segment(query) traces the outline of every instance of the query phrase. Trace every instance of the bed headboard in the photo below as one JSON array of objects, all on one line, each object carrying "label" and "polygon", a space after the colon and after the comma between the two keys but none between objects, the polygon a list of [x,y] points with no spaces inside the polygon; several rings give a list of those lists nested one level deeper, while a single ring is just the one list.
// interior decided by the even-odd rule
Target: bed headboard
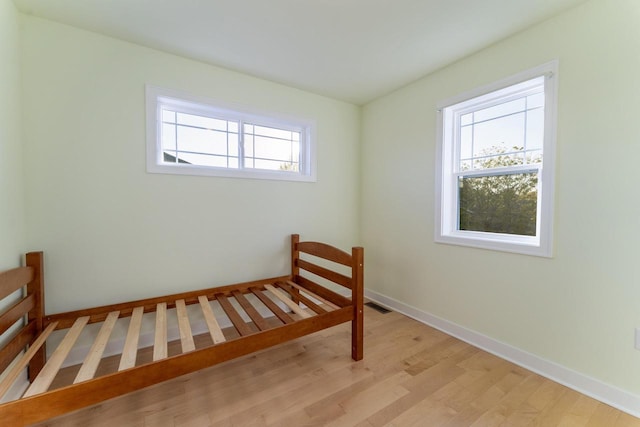
[{"label": "bed headboard", "polygon": [[[43,329],[44,305],[43,252],[31,252],[26,255],[25,266],[12,269],[0,273],[0,301],[4,301],[17,291],[24,289],[22,297],[13,303],[9,303],[9,307],[0,314],[0,335],[5,334],[16,322],[23,322],[26,315],[27,323],[22,325],[19,331],[0,351],[0,372],[4,371],[17,355],[27,347]],[[32,359],[29,365],[29,377],[34,378],[44,365],[46,351],[43,345]]]}]

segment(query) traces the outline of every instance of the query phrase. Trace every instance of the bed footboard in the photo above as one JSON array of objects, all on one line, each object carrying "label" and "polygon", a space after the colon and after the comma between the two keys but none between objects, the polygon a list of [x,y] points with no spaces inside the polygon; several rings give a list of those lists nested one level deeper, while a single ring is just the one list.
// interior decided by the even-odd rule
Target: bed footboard
[{"label": "bed footboard", "polygon": [[[360,247],[353,247],[351,255],[327,244],[316,242],[299,242],[299,235],[295,234],[291,236],[292,280],[309,290],[321,294],[326,291],[322,286],[301,274],[301,269],[325,280],[349,289],[351,293],[351,303],[353,311],[352,326],[352,358],[356,361],[363,359],[363,335],[364,325],[363,314],[364,292],[364,249]],[[307,254],[317,258],[347,267],[350,271],[350,277],[302,258],[301,253]]]},{"label": "bed footboard", "polygon": [[[43,331],[44,303],[43,252],[31,252],[26,255],[25,266],[16,268],[0,273],[0,301],[6,301],[5,304],[10,306],[0,315],[0,336],[16,326],[26,318],[26,322],[14,336],[0,350],[0,373],[6,370],[13,361],[27,346],[31,347],[32,353],[29,361],[22,368],[28,367],[28,376],[31,381],[39,374],[46,361],[46,353],[44,340],[37,349],[32,345]],[[0,385],[0,399],[8,390],[8,381],[3,381]],[[14,301],[8,301],[12,296]],[[9,374],[17,376],[14,372]]]}]

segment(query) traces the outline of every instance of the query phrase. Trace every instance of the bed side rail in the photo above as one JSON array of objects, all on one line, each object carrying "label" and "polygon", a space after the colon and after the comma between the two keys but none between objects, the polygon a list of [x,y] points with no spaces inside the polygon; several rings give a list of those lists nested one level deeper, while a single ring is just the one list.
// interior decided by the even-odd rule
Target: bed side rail
[{"label": "bed side rail", "polygon": [[[0,300],[3,300],[17,291],[26,288],[26,293],[18,300],[7,308],[0,316],[0,336],[6,332],[18,322],[22,322],[27,315],[27,321],[9,342],[0,349],[0,372],[4,371],[20,352],[24,351],[27,346],[31,345],[43,328],[44,304],[44,294],[42,268],[43,270],[43,252],[31,252],[26,255],[26,266],[16,268],[0,273]],[[41,370],[45,361],[45,349],[43,345],[33,356],[29,365],[29,377],[34,378]]]}]

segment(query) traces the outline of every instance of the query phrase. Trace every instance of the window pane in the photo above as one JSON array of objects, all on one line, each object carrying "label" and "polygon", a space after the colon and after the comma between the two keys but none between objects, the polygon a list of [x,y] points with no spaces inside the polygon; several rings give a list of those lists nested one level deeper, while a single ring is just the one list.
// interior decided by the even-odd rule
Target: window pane
[{"label": "window pane", "polygon": [[250,159],[245,159],[245,167],[253,167],[257,169],[273,170],[284,171],[298,171],[298,163],[278,161],[273,160],[255,159],[254,161],[250,161]]},{"label": "window pane", "polygon": [[294,142],[292,149],[292,155],[291,160],[294,162],[299,162],[300,160],[300,146],[299,142],[295,143]]},{"label": "window pane", "polygon": [[473,153],[473,157],[485,156],[498,153],[516,151],[515,147],[519,147],[519,151],[524,147],[525,113],[516,114],[491,120],[473,125],[474,132]]},{"label": "window pane", "polygon": [[171,123],[175,123],[176,121],[176,113],[172,111],[163,109],[162,112],[162,121],[164,122]]},{"label": "window pane", "polygon": [[223,131],[227,132],[227,121],[213,118],[189,114],[182,113],[178,113],[178,123],[180,124],[197,127],[205,129],[211,129]]},{"label": "window pane", "polygon": [[530,236],[536,236],[537,200],[537,186],[538,178],[536,172],[527,173],[479,177],[460,177],[458,182],[459,186],[459,230],[499,233]]},{"label": "window pane", "polygon": [[256,125],[248,123],[244,125],[244,154],[245,156],[244,167],[260,169],[290,171],[298,171],[299,167],[298,163],[300,155],[300,147],[301,133],[299,132],[265,126]]},{"label": "window pane", "polygon": [[473,159],[472,168],[476,170],[479,169],[487,169],[521,165],[524,164],[524,158],[525,156],[523,151],[515,152],[493,155],[484,157],[478,159]]},{"label": "window pane", "polygon": [[292,140],[292,133],[291,131],[261,126],[254,126],[255,130],[254,131],[256,135],[264,136],[288,140]]},{"label": "window pane", "polygon": [[176,127],[175,125],[163,123],[162,126],[162,137],[161,135],[162,147],[163,149],[176,150]]},{"label": "window pane", "polygon": [[236,134],[228,134],[227,145],[228,143],[228,152],[230,156],[238,156],[238,135]]},{"label": "window pane", "polygon": [[527,108],[530,109],[538,107],[543,107],[544,105],[544,92],[541,92],[536,94],[528,96],[527,99]]},{"label": "window pane", "polygon": [[543,162],[543,154],[542,150],[533,150],[527,152],[527,163],[530,164],[539,164]]},{"label": "window pane", "polygon": [[470,159],[472,156],[472,149],[473,147],[472,142],[472,138],[473,126],[465,126],[460,129],[460,156],[461,160]]},{"label": "window pane", "polygon": [[541,108],[537,108],[527,112],[526,147],[527,150],[536,149],[543,149],[544,124],[544,110]]},{"label": "window pane", "polygon": [[178,126],[178,149],[182,151],[188,151],[198,153],[202,153],[223,155],[227,155],[227,142],[226,133],[204,129],[194,128],[190,127]]},{"label": "window pane", "polygon": [[507,115],[516,113],[521,112],[525,110],[525,98],[521,98],[513,101],[508,102],[496,105],[495,106],[479,110],[474,112],[474,122],[476,123],[487,120],[501,117]]},{"label": "window pane", "polygon": [[292,143],[288,141],[284,141],[277,139],[255,136],[255,156],[266,159],[290,161],[292,160]]},{"label": "window pane", "polygon": [[245,157],[254,157],[254,137],[251,135],[246,134],[244,138],[244,153]]},{"label": "window pane", "polygon": [[223,167],[227,167],[227,156],[216,156],[210,155],[189,153],[185,153],[179,152],[178,155],[181,163],[187,162],[187,163],[200,166]]},{"label": "window pane", "polygon": [[163,161],[166,163],[188,163],[178,157],[178,152],[174,151],[167,150],[163,152]]}]

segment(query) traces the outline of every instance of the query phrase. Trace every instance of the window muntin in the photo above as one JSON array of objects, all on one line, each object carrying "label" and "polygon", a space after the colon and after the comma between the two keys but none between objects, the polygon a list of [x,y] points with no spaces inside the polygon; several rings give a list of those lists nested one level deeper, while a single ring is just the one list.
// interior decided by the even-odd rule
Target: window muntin
[{"label": "window muntin", "polygon": [[220,108],[207,101],[163,89],[147,86],[148,153],[147,158],[147,169],[151,172],[257,178],[302,181],[315,181],[314,146],[312,141],[314,126],[312,122],[304,120],[263,116],[248,112]]},{"label": "window muntin", "polygon": [[555,123],[555,78],[557,63],[553,62],[441,104],[439,108],[440,121],[437,181],[436,241],[544,256],[551,255],[551,236]]},{"label": "window muntin", "polygon": [[163,155],[162,163],[174,163],[216,167],[238,168],[238,147],[239,139],[237,122],[192,114],[183,113],[163,106],[161,110],[162,124],[160,142]]},{"label": "window muntin", "polygon": [[281,129],[250,124],[244,124],[244,148],[245,152],[244,161],[244,167],[249,168],[265,169],[298,172],[299,168],[301,131]]}]

